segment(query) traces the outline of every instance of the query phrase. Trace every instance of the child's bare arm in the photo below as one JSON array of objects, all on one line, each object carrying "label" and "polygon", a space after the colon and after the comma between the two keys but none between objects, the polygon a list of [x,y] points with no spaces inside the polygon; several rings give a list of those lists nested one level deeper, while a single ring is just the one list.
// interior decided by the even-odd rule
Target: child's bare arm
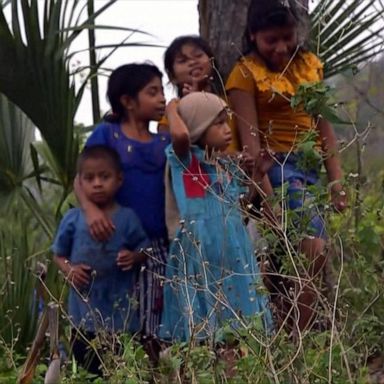
[{"label": "child's bare arm", "polygon": [[127,271],[131,269],[135,264],[143,263],[146,260],[147,256],[145,252],[143,251],[132,251],[124,249],[124,250],[119,251],[117,259],[117,264],[123,271]]},{"label": "child's bare arm", "polygon": [[336,210],[341,211],[345,209],[347,200],[346,195],[341,182],[343,175],[339,156],[336,136],[330,123],[320,117],[317,127],[318,128],[321,140],[322,149],[325,154],[324,164],[327,172],[328,179],[330,186],[332,202]]},{"label": "child's bare arm", "polygon": [[[273,195],[273,189],[266,173],[272,164],[273,162],[271,157],[266,155],[265,151],[261,151],[258,127],[258,117],[255,102],[254,95],[239,89],[233,89],[229,91],[229,96],[230,104],[235,113],[234,117],[238,131],[241,147],[250,159],[248,163],[253,164],[253,169],[251,174],[253,182],[261,188],[264,195],[263,197]],[[256,192],[256,188],[251,188],[251,199],[253,198]]]},{"label": "child's bare arm", "polygon": [[188,130],[185,124],[181,118],[177,110],[177,99],[172,99],[168,104],[166,108],[166,115],[169,122],[171,136],[172,140],[173,148],[175,152],[178,157],[183,157],[189,152],[190,146],[190,138]]},{"label": "child's bare arm", "polygon": [[229,91],[229,97],[230,105],[234,112],[234,116],[240,140],[241,150],[245,147],[247,151],[256,163],[260,152],[260,143],[257,123],[258,119],[255,103],[254,95],[239,89],[233,89]]},{"label": "child's bare arm", "polygon": [[80,288],[89,284],[89,278],[90,280],[89,272],[92,268],[90,266],[83,264],[74,264],[76,265],[71,264],[69,260],[64,256],[54,255],[54,261],[60,270],[61,270],[69,284],[73,285],[77,288]]},{"label": "child's bare arm", "polygon": [[100,241],[105,241],[109,239],[112,235],[115,229],[115,227],[111,219],[101,210],[93,203],[89,201],[83,192],[80,181],[77,174],[74,181],[74,190],[76,197],[78,201],[85,214],[86,219],[91,235],[95,240]]}]

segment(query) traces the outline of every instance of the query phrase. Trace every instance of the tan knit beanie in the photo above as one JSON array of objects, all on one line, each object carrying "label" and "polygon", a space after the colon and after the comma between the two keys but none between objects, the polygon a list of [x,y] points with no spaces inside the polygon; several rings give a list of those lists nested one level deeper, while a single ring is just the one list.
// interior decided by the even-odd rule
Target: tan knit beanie
[{"label": "tan knit beanie", "polygon": [[178,106],[178,111],[182,119],[185,123],[190,133],[190,139],[192,144],[196,143],[216,118],[227,106],[227,105],[221,98],[214,94],[205,92],[192,92],[181,99]]}]

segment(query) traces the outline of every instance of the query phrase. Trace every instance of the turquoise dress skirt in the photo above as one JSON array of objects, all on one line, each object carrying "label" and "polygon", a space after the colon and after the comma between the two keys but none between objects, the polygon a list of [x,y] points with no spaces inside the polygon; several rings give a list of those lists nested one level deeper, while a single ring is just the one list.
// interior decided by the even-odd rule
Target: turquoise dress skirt
[{"label": "turquoise dress skirt", "polygon": [[180,216],[180,227],[171,245],[166,270],[166,277],[164,285],[164,309],[159,334],[160,338],[170,341],[186,341],[190,339],[204,340],[213,336],[222,325],[229,324],[238,327],[249,323],[250,317],[259,314],[266,329],[271,327],[271,318],[267,299],[262,288],[262,282],[254,250],[239,209],[239,195],[245,192],[237,175],[238,171],[231,172],[231,165],[222,161],[208,162],[204,160],[204,151],[194,146],[186,159],[180,160],[174,153],[171,145],[166,150],[171,176],[172,186]]}]

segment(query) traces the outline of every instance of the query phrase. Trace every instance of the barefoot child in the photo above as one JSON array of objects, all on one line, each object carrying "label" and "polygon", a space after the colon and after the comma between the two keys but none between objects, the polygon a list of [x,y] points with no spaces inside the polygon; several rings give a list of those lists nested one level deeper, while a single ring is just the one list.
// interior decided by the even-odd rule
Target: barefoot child
[{"label": "barefoot child", "polygon": [[84,212],[79,208],[70,209],[61,221],[52,247],[55,262],[64,275],[71,287],[69,295],[68,312],[72,329],[72,351],[78,363],[92,373],[101,374],[100,366],[101,362],[95,353],[88,353],[88,344],[82,336],[90,341],[94,339],[99,331],[104,330],[111,333],[120,332],[129,332],[134,333],[139,331],[137,276],[141,265],[146,260],[145,248],[149,247],[150,243],[136,214],[129,208],[120,206],[115,200],[116,194],[122,183],[122,168],[118,154],[113,150],[104,146],[95,146],[84,149],[78,160],[78,180],[86,198],[96,206],[114,224],[115,232],[107,241],[101,242],[94,240],[87,224]]},{"label": "barefoot child", "polygon": [[161,338],[168,341],[183,340],[206,340],[214,335],[217,330],[228,321],[233,321],[238,324],[247,323],[247,318],[257,314],[262,316],[265,324],[269,323],[270,318],[266,297],[256,291],[256,286],[261,282],[253,248],[239,210],[239,195],[244,192],[238,174],[231,169],[230,163],[219,157],[231,142],[231,132],[227,122],[226,103],[215,94],[200,92],[193,92],[178,101],[172,100],[167,107],[167,115],[170,125],[172,144],[166,150],[170,171],[171,188],[176,201],[180,224],[170,248],[164,292],[164,310],[160,332]]}]

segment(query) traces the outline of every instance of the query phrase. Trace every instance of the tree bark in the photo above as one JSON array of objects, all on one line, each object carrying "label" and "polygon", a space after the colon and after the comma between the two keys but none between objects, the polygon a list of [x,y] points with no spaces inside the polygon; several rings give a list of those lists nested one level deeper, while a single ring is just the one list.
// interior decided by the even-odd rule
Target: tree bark
[{"label": "tree bark", "polygon": [[246,25],[247,10],[251,0],[200,0],[198,5],[200,28],[200,34],[210,45],[214,53],[220,71],[225,80],[238,57],[241,55],[242,47],[242,38]]}]

